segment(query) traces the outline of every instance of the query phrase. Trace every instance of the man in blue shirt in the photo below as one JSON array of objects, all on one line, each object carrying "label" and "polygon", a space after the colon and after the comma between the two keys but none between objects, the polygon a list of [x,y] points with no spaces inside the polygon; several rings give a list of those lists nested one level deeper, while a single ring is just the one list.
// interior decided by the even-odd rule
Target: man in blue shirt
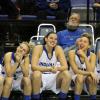
[{"label": "man in blue shirt", "polygon": [[36,8],[38,10],[34,13],[37,13],[39,17],[43,17],[44,15],[44,17],[49,16],[54,16],[59,19],[62,18],[66,18],[69,12],[71,7],[71,3],[70,0],[35,0]]},{"label": "man in blue shirt", "polygon": [[80,36],[83,32],[84,31],[79,28],[80,20],[80,15],[77,13],[72,13],[70,17],[69,18],[68,22],[66,24],[67,29],[60,31],[57,33],[58,37],[58,45],[59,43],[60,47],[61,45],[65,52],[66,52],[71,49],[75,47],[75,43],[78,37],[79,39]]}]

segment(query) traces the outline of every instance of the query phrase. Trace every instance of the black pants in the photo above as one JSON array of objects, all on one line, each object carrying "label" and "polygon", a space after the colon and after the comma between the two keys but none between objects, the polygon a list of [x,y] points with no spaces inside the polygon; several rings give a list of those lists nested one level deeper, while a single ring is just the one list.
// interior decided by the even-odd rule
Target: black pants
[{"label": "black pants", "polygon": [[8,14],[8,17],[11,18],[17,18],[17,17],[19,14],[19,10],[17,9],[15,4],[10,0],[0,0],[0,5],[2,9],[3,9],[6,14]]},{"label": "black pants", "polygon": [[56,18],[54,19],[65,19],[66,20],[69,15],[69,11],[66,11],[66,12],[62,10],[57,11],[53,14],[51,14],[47,12],[44,10],[37,10],[35,14],[37,15],[39,19],[46,19],[46,16],[55,16]]}]

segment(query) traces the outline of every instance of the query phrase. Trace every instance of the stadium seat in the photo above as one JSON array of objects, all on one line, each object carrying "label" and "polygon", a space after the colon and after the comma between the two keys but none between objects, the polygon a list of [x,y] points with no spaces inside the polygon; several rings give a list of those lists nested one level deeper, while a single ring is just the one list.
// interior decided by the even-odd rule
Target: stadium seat
[{"label": "stadium seat", "polygon": [[[30,45],[34,46],[35,45],[42,44],[43,42],[43,37],[45,36],[32,36],[30,39]],[[38,38],[41,38],[39,41]]]},{"label": "stadium seat", "polygon": [[98,37],[95,42],[95,50],[96,56],[99,49],[100,51],[100,37]]},{"label": "stadium seat", "polygon": [[56,16],[47,16],[45,17],[49,20],[56,19]]},{"label": "stadium seat", "polygon": [[[71,0],[71,3],[72,7],[86,7],[87,5],[87,0],[78,0],[74,1],[76,0]],[[94,2],[94,0],[90,0],[90,8]]]},{"label": "stadium seat", "polygon": [[43,37],[51,31],[57,32],[56,31],[56,29],[54,25],[49,23],[43,23],[38,26],[37,35],[36,36],[32,36],[30,39],[30,44],[35,45],[44,43],[43,42]]},{"label": "stadium seat", "polygon": [[[100,37],[98,37],[95,42],[95,52],[97,59],[96,58],[97,63],[96,61],[96,68],[97,66],[96,70],[97,72],[100,71],[98,64],[98,52],[100,49]],[[100,95],[100,84],[98,84],[97,89],[97,94]]]},{"label": "stadium seat", "polygon": [[80,24],[79,27],[80,28],[85,32],[87,32],[91,34],[92,36],[92,46],[94,46],[94,29],[92,25],[88,24]]},{"label": "stadium seat", "polygon": [[[71,5],[72,7],[71,12],[75,12],[80,13],[81,17],[81,21],[86,21],[87,19],[87,12],[86,14],[87,10],[87,0],[71,0]],[[90,4],[89,5],[89,16],[90,14],[89,19],[90,20],[94,20],[94,16],[93,5],[94,0],[89,0]]]},{"label": "stadium seat", "polygon": [[37,36],[42,36],[40,35],[45,36],[47,33],[48,35],[48,32],[52,31],[56,32],[56,28],[53,24],[47,23],[43,23],[39,25],[38,28]]},{"label": "stadium seat", "polygon": [[[23,21],[24,20],[32,20],[37,19],[37,16],[35,15],[20,15]],[[0,20],[8,20],[8,15],[0,15]]]},{"label": "stadium seat", "polygon": [[0,20],[7,20],[8,19],[8,15],[0,15]]},{"label": "stadium seat", "polygon": [[37,19],[37,16],[35,15],[21,15],[22,20],[32,20]]},{"label": "stadium seat", "polygon": [[98,53],[97,55],[98,51],[99,49],[100,51],[100,37],[98,37],[95,41],[95,53],[97,56],[97,61],[98,59]]}]

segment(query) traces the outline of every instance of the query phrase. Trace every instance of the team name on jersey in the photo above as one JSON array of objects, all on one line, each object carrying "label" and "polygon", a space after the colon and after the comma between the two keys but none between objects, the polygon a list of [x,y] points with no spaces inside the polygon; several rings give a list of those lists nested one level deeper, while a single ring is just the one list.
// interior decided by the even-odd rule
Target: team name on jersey
[{"label": "team name on jersey", "polygon": [[43,66],[48,67],[54,66],[54,63],[49,63],[41,62],[40,61],[39,66]]}]

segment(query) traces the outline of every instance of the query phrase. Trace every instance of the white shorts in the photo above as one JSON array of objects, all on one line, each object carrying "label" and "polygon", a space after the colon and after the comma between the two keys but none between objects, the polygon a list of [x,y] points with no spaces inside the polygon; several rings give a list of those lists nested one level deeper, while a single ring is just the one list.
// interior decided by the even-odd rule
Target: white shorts
[{"label": "white shorts", "polygon": [[57,94],[61,91],[60,90],[56,88],[56,79],[59,72],[55,73],[57,74],[49,73],[43,73],[42,76],[42,85],[40,93],[41,92],[45,90],[50,90]]},{"label": "white shorts", "polygon": [[12,90],[17,90],[22,91],[21,86],[23,75],[22,77],[16,78],[16,81],[14,78],[12,86]]},{"label": "white shorts", "polygon": [[[20,75],[16,74],[16,80],[15,77],[13,77],[14,81],[13,79],[12,89],[10,90],[14,89],[12,90],[21,90],[21,87],[20,86],[23,75],[22,73],[18,74]],[[4,68],[0,63],[0,76],[4,78],[6,77],[6,73]]]},{"label": "white shorts", "polygon": [[[23,73],[22,72],[14,75],[17,76],[12,78],[14,78],[13,83],[12,89],[15,90],[19,90],[23,91],[22,87],[20,86],[22,85]],[[31,66],[29,66],[29,78],[31,74],[32,73]]]}]

